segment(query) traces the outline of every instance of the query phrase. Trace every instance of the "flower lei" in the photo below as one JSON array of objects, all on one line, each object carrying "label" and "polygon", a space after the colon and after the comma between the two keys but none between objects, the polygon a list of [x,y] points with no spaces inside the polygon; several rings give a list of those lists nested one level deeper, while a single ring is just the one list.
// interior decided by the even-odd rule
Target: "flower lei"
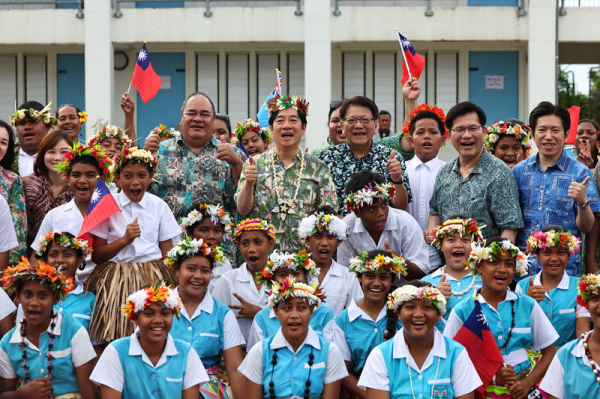
[{"label": "flower lei", "polygon": [[92,248],[88,248],[88,242],[85,240],[81,240],[75,237],[74,238],[70,238],[58,231],[52,231],[45,235],[45,237],[40,240],[39,247],[35,253],[37,257],[43,257],[49,249],[50,245],[54,242],[65,248],[71,248],[77,251],[81,251],[84,258],[92,252]]},{"label": "flower lei", "polygon": [[84,111],[80,111],[82,112],[78,112],[79,118],[80,123],[84,123],[87,122],[88,118],[88,114]]},{"label": "flower lei", "polygon": [[152,173],[156,173],[158,164],[158,158],[153,154],[146,150],[137,148],[138,147],[129,148],[125,147],[116,155],[115,164],[115,168],[117,172],[121,171],[125,162],[129,160],[135,160],[150,166]]},{"label": "flower lei", "polygon": [[426,104],[420,104],[411,112],[409,120],[406,120],[403,125],[402,130],[403,134],[407,136],[411,136],[409,127],[412,120],[416,115],[422,112],[427,111],[431,112],[438,116],[441,120],[444,126],[444,131],[440,132],[442,136],[442,142],[445,142],[449,135],[448,129],[447,129],[445,124],[446,120],[446,117],[442,108]]},{"label": "flower lei", "polygon": [[274,97],[269,100],[267,104],[268,106],[269,116],[278,111],[292,108],[308,117],[308,112],[309,104],[306,100],[296,96],[290,96],[289,94],[285,96]]},{"label": "flower lei", "polygon": [[227,259],[221,247],[209,244],[200,239],[194,239],[190,237],[187,237],[174,246],[167,254],[163,260],[163,262],[167,268],[171,268],[176,264],[180,263],[186,259],[196,256],[203,256],[212,258],[214,261],[214,267],[220,267],[225,265]]},{"label": "flower lei", "polygon": [[266,220],[256,218],[254,219],[247,219],[237,224],[233,234],[233,242],[239,243],[241,236],[244,231],[261,231],[271,238],[271,239],[275,240],[275,232],[273,228]]},{"label": "flower lei", "polygon": [[584,307],[588,310],[588,303],[591,295],[600,295],[600,275],[592,274],[587,274],[580,279],[578,286],[578,294],[576,300],[577,304]]},{"label": "flower lei", "polygon": [[398,276],[400,275],[407,276],[407,268],[406,261],[403,257],[396,255],[390,257],[379,254],[373,259],[368,259],[368,252],[358,250],[357,256],[350,259],[349,272],[362,273],[368,272],[377,273],[382,270],[389,270],[393,272]]},{"label": "flower lei", "polygon": [[525,158],[529,157],[532,145],[531,142],[531,129],[529,125],[522,125],[518,124],[510,125],[503,121],[498,121],[487,127],[487,132],[485,138],[485,146],[488,151],[493,151],[499,139],[504,135],[512,135],[518,140],[525,149]]},{"label": "flower lei", "polygon": [[554,229],[548,232],[534,231],[527,240],[527,246],[526,250],[530,253],[535,254],[538,250],[553,247],[561,247],[568,251],[570,256],[573,256],[580,248],[581,239],[573,235],[570,231],[556,232]]},{"label": "flower lei", "polygon": [[298,229],[300,238],[306,241],[311,235],[327,232],[337,237],[339,241],[346,241],[349,237],[349,226],[339,218],[334,215],[326,214],[322,212],[320,213],[311,215],[307,217],[303,218]]},{"label": "flower lei", "polygon": [[105,124],[101,129],[97,131],[95,135],[92,137],[88,143],[89,147],[100,145],[101,141],[108,138],[115,138],[119,139],[122,143],[124,148],[128,148],[132,145],[132,140],[126,135],[124,130],[119,127],[115,125],[109,124]]},{"label": "flower lei", "polygon": [[56,125],[57,121],[54,117],[47,112],[50,110],[51,102],[44,107],[41,111],[35,110],[33,108],[16,110],[14,114],[9,115],[8,122],[14,127],[16,127],[18,121],[24,119],[29,118],[37,122],[42,119],[44,124],[53,127]]},{"label": "flower lei", "polygon": [[388,297],[387,305],[390,310],[398,311],[403,304],[410,301],[417,300],[433,304],[442,316],[446,313],[446,299],[437,288],[428,286],[422,287],[416,287],[412,285],[405,285],[393,291]]},{"label": "flower lei", "polygon": [[[167,129],[165,125],[161,124],[159,124],[158,129],[158,135],[165,138],[169,139],[180,136],[180,132],[175,130],[174,128],[169,128]],[[153,129],[150,133],[152,134],[154,131]]]},{"label": "flower lei", "polygon": [[471,218],[463,219],[457,218],[459,219],[451,219],[444,222],[442,226],[437,226],[433,232],[433,239],[432,243],[437,249],[441,250],[441,245],[444,238],[449,235],[457,233],[462,237],[464,233],[471,235],[473,241],[482,244],[484,241],[482,233],[480,228],[477,224],[476,220]]},{"label": "flower lei", "polygon": [[280,302],[295,298],[301,298],[307,301],[311,307],[318,307],[325,298],[324,292],[319,288],[316,282],[311,285],[298,282],[292,277],[288,277],[280,283],[273,281],[273,286],[269,294],[268,305],[273,308]]},{"label": "flower lei", "polygon": [[253,131],[258,133],[265,142],[267,146],[271,144],[273,140],[273,136],[269,128],[261,128],[259,123],[252,120],[253,119],[248,119],[243,122],[237,122],[237,126],[234,133],[234,138],[232,138],[232,145],[235,145],[239,147],[239,143],[242,139],[243,135],[249,131]]},{"label": "flower lei", "polygon": [[349,211],[358,211],[361,206],[373,204],[375,198],[379,199],[385,202],[391,201],[395,194],[395,189],[391,183],[381,184],[375,184],[375,186],[370,182],[361,190],[349,194],[345,201],[346,209]]},{"label": "flower lei", "polygon": [[127,304],[120,307],[120,308],[127,316],[129,320],[135,320],[138,313],[148,308],[151,304],[155,303],[164,308],[170,309],[178,319],[180,314],[181,302],[178,294],[176,293],[161,280],[148,287],[141,289],[132,294],[127,297]]},{"label": "flower lei", "polygon": [[[295,192],[292,198],[284,199],[280,198],[283,191],[280,187],[280,179],[276,171],[275,158],[276,152],[273,150],[270,155],[271,159],[271,165],[273,177],[273,184],[276,195],[278,206],[271,210],[275,213],[282,213],[281,217],[284,221],[288,213],[289,214],[296,214],[297,202],[297,198],[301,184],[300,181],[304,172],[306,164],[302,150],[298,151],[298,155],[300,163],[300,169],[296,178],[296,185]],[[292,182],[294,179],[290,179]]]},{"label": "flower lei", "polygon": [[505,239],[501,243],[493,242],[487,247],[478,243],[474,242],[471,244],[472,250],[466,263],[470,268],[470,272],[474,275],[478,275],[476,266],[483,260],[494,261],[500,254],[505,255],[508,251],[512,257],[516,257],[516,273],[520,276],[524,276],[527,274],[529,267],[529,261],[528,256],[523,252],[509,240]]},{"label": "flower lei", "polygon": [[39,260],[33,265],[23,256],[21,262],[14,267],[7,267],[3,273],[2,279],[2,283],[6,292],[11,295],[16,292],[18,282],[33,281],[38,281],[41,286],[49,288],[53,293],[55,297],[61,300],[65,299],[67,295],[74,287],[73,278],[66,278],[62,272],[44,262]]},{"label": "flower lei", "polygon": [[99,168],[104,175],[110,176],[110,168],[112,164],[110,157],[106,154],[100,151],[99,147],[84,147],[80,142],[75,142],[65,154],[64,160],[55,166],[67,178],[71,170],[71,161],[77,156],[81,156],[90,155],[95,158]]},{"label": "flower lei", "polygon": [[223,209],[220,204],[215,205],[203,203],[199,205],[198,209],[195,209],[188,213],[186,217],[180,219],[180,226],[185,229],[194,225],[202,221],[203,217],[209,217],[212,223],[216,224],[218,223],[223,225],[224,231],[224,239],[229,239],[232,232],[232,220],[230,214]]},{"label": "flower lei", "polygon": [[275,271],[280,268],[288,268],[293,270],[302,269],[306,272],[308,278],[311,276],[315,279],[319,276],[320,272],[314,261],[310,259],[308,253],[304,250],[302,250],[297,253],[284,253],[274,250],[262,271],[261,273],[257,272],[258,277],[257,282],[264,285],[268,285],[272,282]]}]

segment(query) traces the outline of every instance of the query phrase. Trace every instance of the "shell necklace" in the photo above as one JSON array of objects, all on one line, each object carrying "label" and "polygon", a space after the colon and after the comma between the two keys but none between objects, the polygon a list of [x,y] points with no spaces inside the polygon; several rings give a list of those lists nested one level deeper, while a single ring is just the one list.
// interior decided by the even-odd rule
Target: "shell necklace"
[{"label": "shell necklace", "polygon": [[[271,165],[273,176],[273,183],[278,205],[272,211],[276,213],[280,213],[280,216],[283,222],[289,214],[296,214],[297,198],[301,184],[300,183],[306,164],[303,153],[300,149],[298,155],[300,162],[300,169],[296,178],[296,187],[295,192],[292,198],[282,199],[282,194],[280,194],[280,180],[278,174],[277,176],[275,161],[275,149],[273,149],[271,153]],[[285,167],[284,172],[285,174]]]},{"label": "shell necklace", "polygon": [[[459,297],[465,294],[471,290],[476,280],[476,276],[474,275],[473,275],[470,283],[467,287],[467,288],[462,291],[458,292],[456,292],[453,290],[451,290],[452,295],[459,296]],[[444,265],[442,268],[442,273],[445,274],[445,270],[446,266]]]}]

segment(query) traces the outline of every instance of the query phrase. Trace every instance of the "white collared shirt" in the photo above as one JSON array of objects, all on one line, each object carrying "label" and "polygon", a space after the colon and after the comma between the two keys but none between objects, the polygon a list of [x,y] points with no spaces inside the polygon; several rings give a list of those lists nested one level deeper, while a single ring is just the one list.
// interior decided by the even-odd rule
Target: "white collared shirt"
[{"label": "white collared shirt", "polygon": [[338,248],[337,261],[343,265],[349,264],[349,259],[357,255],[357,250],[368,251],[377,249],[381,250],[385,249],[385,240],[387,239],[391,248],[403,257],[417,265],[425,274],[429,273],[431,270],[429,263],[429,249],[424,239],[422,231],[416,220],[408,213],[404,211],[390,207],[387,222],[377,244],[373,239],[361,220],[353,213],[348,214],[344,219],[350,230],[350,239],[346,242],[342,242]]},{"label": "white collared shirt", "polygon": [[325,302],[333,311],[335,316],[339,315],[342,311],[352,303],[352,301],[359,302],[363,297],[363,293],[355,273],[349,272],[348,267],[340,264],[332,259],[332,264],[322,282],[321,287],[325,293],[326,297]]},{"label": "white collared shirt", "polygon": [[31,155],[27,154],[22,148],[19,148],[18,157],[19,175],[22,177],[34,173],[34,164],[38,153]]},{"label": "white collared shirt", "polygon": [[17,247],[19,245],[16,234],[14,224],[8,203],[7,202],[4,197],[0,196],[0,252],[5,252]]}]

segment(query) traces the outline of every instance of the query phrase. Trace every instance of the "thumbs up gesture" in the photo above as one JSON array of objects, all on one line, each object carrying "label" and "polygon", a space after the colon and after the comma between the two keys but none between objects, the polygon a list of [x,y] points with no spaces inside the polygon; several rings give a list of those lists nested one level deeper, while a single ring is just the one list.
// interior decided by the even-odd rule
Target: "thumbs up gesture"
[{"label": "thumbs up gesture", "polygon": [[534,286],[534,281],[533,277],[529,277],[530,281],[529,288],[526,295],[532,298],[538,302],[544,301],[545,293],[546,292],[543,286],[535,285]]},{"label": "thumbs up gesture", "polygon": [[450,282],[447,281],[446,275],[445,272],[442,278],[437,286],[437,288],[444,296],[447,301],[449,300],[452,294],[452,290]]},{"label": "thumbs up gesture", "polygon": [[225,140],[225,136],[221,135],[219,139],[220,143],[217,149],[217,159],[224,161],[228,163],[233,166],[237,165],[237,164],[241,165],[242,160],[234,149],[232,145]]},{"label": "thumbs up gesture", "polygon": [[384,241],[384,247],[385,251],[389,252],[391,255],[396,256],[400,256],[397,252],[393,250],[389,244],[389,242],[387,238]]},{"label": "thumbs up gesture", "polygon": [[253,156],[250,156],[248,160],[248,164],[245,165],[244,174],[245,172],[246,183],[253,187],[256,182],[258,177],[258,170],[254,162]]},{"label": "thumbs up gesture", "polygon": [[578,183],[575,181],[571,182],[568,191],[568,196],[574,200],[578,205],[582,205],[587,200],[586,187],[591,177],[587,176],[582,183]]},{"label": "thumbs up gesture", "polygon": [[395,150],[392,150],[389,158],[386,165],[386,168],[390,174],[391,180],[397,182],[402,181],[402,168],[400,163],[398,159],[396,159],[396,154]]},{"label": "thumbs up gesture", "polygon": [[126,228],[125,236],[124,236],[128,244],[130,244],[137,238],[141,236],[141,231],[140,227],[138,223],[138,217],[135,217],[135,218],[132,223],[128,224]]},{"label": "thumbs up gesture", "polygon": [[144,148],[146,150],[152,153],[156,153],[159,149],[160,141],[159,131],[156,127],[153,132],[149,135],[147,137],[145,141]]}]

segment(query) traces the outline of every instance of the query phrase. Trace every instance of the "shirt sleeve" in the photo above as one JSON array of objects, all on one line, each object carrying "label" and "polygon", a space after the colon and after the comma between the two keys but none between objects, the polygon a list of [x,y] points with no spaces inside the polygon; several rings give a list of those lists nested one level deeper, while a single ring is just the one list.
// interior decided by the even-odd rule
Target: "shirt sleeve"
[{"label": "shirt sleeve", "polygon": [[258,343],[264,339],[264,333],[262,329],[257,322],[256,318],[254,318],[251,326],[247,342],[247,349],[253,347]]},{"label": "shirt sleeve", "polygon": [[320,203],[320,207],[330,206],[333,209],[337,209],[337,199],[336,188],[328,168],[324,163],[320,162],[319,163],[322,170],[320,180],[320,190],[319,196],[321,200]]},{"label": "shirt sleeve", "polygon": [[500,173],[495,178],[491,179],[490,186],[488,190],[490,201],[489,206],[489,210],[493,218],[499,229],[518,229],[524,227],[524,223],[522,217],[522,212],[519,200],[519,192],[516,178],[513,172],[507,167],[500,169]]},{"label": "shirt sleeve", "polygon": [[0,377],[7,379],[12,379],[17,377],[12,364],[8,355],[4,350],[4,348],[0,347]]},{"label": "shirt sleeve", "polygon": [[554,357],[540,385],[540,389],[553,396],[559,399],[565,399],[564,390],[564,369],[560,361],[559,355]]},{"label": "shirt sleeve", "polygon": [[30,247],[35,251],[40,248],[39,247],[40,240],[48,233],[52,231],[52,224],[54,212],[50,211],[43,219],[37,234],[36,238]]},{"label": "shirt sleeve", "polygon": [[203,365],[197,353],[190,344],[190,349],[188,353],[186,369],[184,378],[182,384],[183,389],[185,390],[195,386],[203,384],[209,381],[209,378]]},{"label": "shirt sleeve", "polygon": [[349,243],[345,241],[344,241],[340,243],[340,244],[337,251],[337,257],[336,261],[341,264],[344,265],[348,265],[349,263],[350,258],[355,255],[355,251],[354,251]]},{"label": "shirt sleeve", "polygon": [[453,308],[447,321],[443,334],[446,337],[453,339],[462,327],[464,323],[458,316]]},{"label": "shirt sleeve", "polygon": [[236,346],[242,346],[246,344],[240,329],[239,324],[236,319],[232,311],[230,309],[226,314],[223,321],[224,327],[224,339],[223,350],[226,350]]},{"label": "shirt sleeve", "polygon": [[[428,247],[424,239],[422,231],[416,220],[407,213],[402,213],[409,217],[401,219],[399,214],[398,221],[401,227],[401,248],[402,256],[415,264],[426,274],[430,271],[429,258],[429,252]],[[393,248],[397,250],[399,248]]]},{"label": "shirt sleeve", "polygon": [[435,216],[440,215],[438,204],[439,204],[439,199],[441,188],[440,171],[442,173],[443,167],[437,173],[432,196],[429,202],[429,215]]},{"label": "shirt sleeve", "polygon": [[535,302],[531,314],[532,336],[532,345],[535,350],[540,350],[551,345],[560,337],[549,320],[537,302]]},{"label": "shirt sleeve", "polygon": [[463,349],[457,357],[452,367],[452,384],[455,396],[461,396],[472,392],[482,385],[482,383],[477,372],[468,355],[467,349]]},{"label": "shirt sleeve", "polygon": [[[587,184],[586,189],[586,195],[590,202],[590,208],[594,214],[600,213],[599,195],[595,184]],[[586,177],[590,177],[590,180],[594,180],[591,172],[587,167],[583,169],[583,175],[582,173],[580,184]]]},{"label": "shirt sleeve", "polygon": [[216,299],[228,306],[232,304],[231,301],[231,293],[229,285],[229,279],[228,274],[231,272],[227,272],[220,277],[211,295]]},{"label": "shirt sleeve", "polygon": [[[10,298],[6,293],[4,290],[0,290],[0,320],[2,320],[6,317],[14,312],[17,308]],[[588,315],[589,317],[589,312]]]},{"label": "shirt sleeve", "polygon": [[369,355],[367,359],[358,383],[358,387],[364,390],[367,388],[377,389],[389,392],[390,387],[389,382],[389,374],[381,351],[379,347],[375,347]]},{"label": "shirt sleeve", "polygon": [[334,342],[335,336],[337,329],[337,325],[335,322],[335,318],[332,318],[323,328],[323,329],[322,333],[324,338],[332,342]]},{"label": "shirt sleeve", "polygon": [[104,239],[108,239],[109,235],[109,228],[110,222],[113,217],[112,214],[111,216],[101,222],[90,230],[89,233],[97,237]]},{"label": "shirt sleeve", "polygon": [[105,385],[119,392],[122,392],[124,387],[124,373],[120,359],[116,349],[113,345],[109,345],[103,352],[94,369],[90,377],[92,381],[99,385]]},{"label": "shirt sleeve", "polygon": [[332,342],[337,346],[341,354],[344,361],[352,361],[352,355],[346,340],[345,336],[345,332],[341,329],[337,323],[336,324],[335,329],[334,338]]},{"label": "shirt sleeve", "polygon": [[348,372],[341,354],[338,348],[334,345],[330,345],[328,355],[327,362],[327,366],[324,378],[324,385],[340,380],[348,376]]},{"label": "shirt sleeve", "polygon": [[78,367],[88,362],[96,357],[96,353],[90,340],[88,333],[84,327],[80,327],[71,339],[72,357],[73,366]]},{"label": "shirt sleeve", "polygon": [[258,385],[262,385],[264,381],[262,381],[264,372],[262,360],[262,352],[263,348],[262,345],[254,345],[250,350],[238,369],[243,375],[251,381]]},{"label": "shirt sleeve", "polygon": [[576,307],[576,318],[580,318],[585,317],[591,318],[591,316],[589,310],[582,306],[578,305]]},{"label": "shirt sleeve", "polygon": [[0,233],[0,252],[5,252],[17,247],[19,244],[17,239],[16,232],[13,221],[11,215],[9,206],[4,197],[0,197],[0,226],[2,226]]},{"label": "shirt sleeve", "polygon": [[411,189],[405,161],[401,153],[400,152],[396,152],[396,158],[400,163],[402,170],[402,174],[403,184],[406,190],[407,194],[408,203],[412,202],[412,193]]}]

